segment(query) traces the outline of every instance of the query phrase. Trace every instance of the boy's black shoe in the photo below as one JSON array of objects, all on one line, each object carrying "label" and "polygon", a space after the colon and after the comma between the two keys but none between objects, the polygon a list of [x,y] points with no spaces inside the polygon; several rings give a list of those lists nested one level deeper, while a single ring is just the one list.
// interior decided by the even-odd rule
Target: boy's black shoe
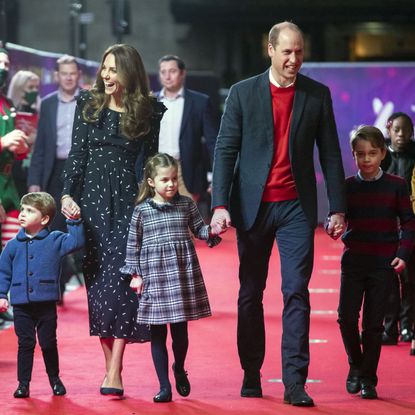
[{"label": "boy's black shoe", "polygon": [[400,341],[402,342],[406,342],[410,343],[414,337],[414,333],[410,329],[404,328],[401,332]]},{"label": "boy's black shoe", "polygon": [[57,378],[51,378],[50,380],[50,384],[52,388],[53,394],[56,396],[62,396],[66,394],[66,389],[59,377],[55,377]]},{"label": "boy's black shoe", "polygon": [[29,384],[27,384],[20,382],[18,386],[18,387],[14,393],[14,398],[28,398],[30,395],[29,388]]},{"label": "boy's black shoe", "polygon": [[349,375],[346,380],[346,388],[347,392],[351,394],[355,394],[359,392],[361,389],[361,381],[360,377],[356,376],[351,376]]},{"label": "boy's black shoe", "polygon": [[243,382],[240,395],[243,397],[253,397],[260,398],[263,396],[262,394],[261,379],[260,381],[261,376],[259,371],[255,372],[249,372],[245,371]]},{"label": "boy's black shoe", "polygon": [[366,399],[377,399],[378,397],[377,393],[376,388],[372,383],[368,383],[362,382],[361,385],[361,398]]},{"label": "boy's black shoe", "polygon": [[286,388],[284,394],[284,403],[290,404],[294,406],[310,407],[314,406],[314,402],[312,398],[306,393],[304,385],[300,384],[295,384]]},{"label": "boy's black shoe", "polygon": [[184,397],[187,397],[190,393],[191,387],[187,376],[187,372],[183,370],[182,372],[176,372],[175,367],[175,363],[173,363],[172,367],[176,383],[176,389],[179,394]]},{"label": "boy's black shoe", "polygon": [[382,345],[397,345],[398,341],[398,337],[397,335],[395,336],[389,335],[388,333],[384,332],[383,331],[382,338]]}]

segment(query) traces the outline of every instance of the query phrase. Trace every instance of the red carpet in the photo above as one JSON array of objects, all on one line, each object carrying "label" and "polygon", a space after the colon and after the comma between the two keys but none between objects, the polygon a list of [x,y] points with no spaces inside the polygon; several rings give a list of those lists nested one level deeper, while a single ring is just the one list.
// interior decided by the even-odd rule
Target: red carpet
[{"label": "red carpet", "polygon": [[223,243],[212,250],[198,242],[197,247],[212,305],[214,317],[190,323],[190,349],[186,367],[192,386],[190,398],[182,398],[174,391],[172,404],[153,404],[152,397],[159,389],[150,354],[149,344],[127,346],[123,376],[126,397],[121,400],[102,397],[99,393],[99,387],[104,375],[102,354],[97,337],[89,337],[85,293],[83,287],[65,296],[66,306],[60,310],[58,336],[61,364],[61,376],[68,390],[66,397],[52,397],[41,355],[37,349],[31,385],[31,398],[18,400],[11,397],[16,386],[16,339],[13,329],[0,331],[0,414],[73,415],[87,414],[136,415],[170,414],[185,415],[195,414],[256,415],[296,414],[308,412],[328,415],[391,414],[404,415],[415,414],[415,356],[409,356],[409,344],[383,347],[379,372],[378,401],[365,401],[356,396],[349,396],[344,387],[347,363],[336,320],[339,280],[339,260],[342,244],[331,240],[319,229],[316,236],[316,251],[314,273],[310,284],[312,305],[311,342],[311,361],[308,390],[318,406],[314,408],[297,408],[283,404],[283,387],[280,382],[281,374],[280,364],[281,300],[277,251],[272,259],[265,299],[265,307],[267,318],[267,353],[262,372],[264,399],[239,398],[242,375],[236,349],[236,303],[238,284],[237,271],[238,265],[234,232],[225,233]]}]

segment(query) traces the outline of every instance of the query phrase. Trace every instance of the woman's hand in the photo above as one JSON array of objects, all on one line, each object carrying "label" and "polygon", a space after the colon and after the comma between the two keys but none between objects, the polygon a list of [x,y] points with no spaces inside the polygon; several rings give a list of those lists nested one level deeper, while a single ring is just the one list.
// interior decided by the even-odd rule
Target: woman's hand
[{"label": "woman's hand", "polygon": [[137,275],[132,275],[132,280],[131,278],[130,286],[134,292],[135,291],[138,294],[142,294],[144,287],[143,280],[141,276]]},{"label": "woman's hand", "polygon": [[22,154],[28,151],[29,147],[27,142],[28,138],[26,134],[21,130],[15,129],[1,137],[1,144],[2,148],[8,149],[10,151],[16,154]]},{"label": "woman's hand", "polygon": [[80,208],[77,203],[73,200],[71,196],[67,195],[64,195],[61,200],[61,211],[64,216],[68,219],[74,220],[75,219],[79,219],[80,215]]}]

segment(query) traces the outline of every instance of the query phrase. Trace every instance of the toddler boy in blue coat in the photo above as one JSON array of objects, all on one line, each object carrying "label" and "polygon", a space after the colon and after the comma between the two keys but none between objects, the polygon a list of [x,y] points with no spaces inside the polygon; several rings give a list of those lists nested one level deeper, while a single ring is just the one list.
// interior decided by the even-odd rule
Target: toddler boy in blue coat
[{"label": "toddler boy in blue coat", "polygon": [[21,228],[16,237],[8,242],[0,257],[0,311],[6,311],[8,307],[8,294],[10,290],[10,301],[13,306],[14,322],[15,331],[18,338],[18,359],[17,363],[19,384],[14,394],[15,398],[29,398],[29,386],[33,364],[33,360],[37,334],[43,357],[53,394],[58,396],[66,394],[66,390],[59,376],[59,364],[56,333],[57,323],[57,314],[56,303],[60,298],[60,287],[59,280],[61,272],[61,261],[64,256],[83,247],[84,243],[84,231],[79,212],[74,213],[73,220],[67,220],[68,233],[57,231],[50,232],[48,226],[56,212],[56,205],[52,196],[44,192],[33,192],[22,196],[19,218]]}]

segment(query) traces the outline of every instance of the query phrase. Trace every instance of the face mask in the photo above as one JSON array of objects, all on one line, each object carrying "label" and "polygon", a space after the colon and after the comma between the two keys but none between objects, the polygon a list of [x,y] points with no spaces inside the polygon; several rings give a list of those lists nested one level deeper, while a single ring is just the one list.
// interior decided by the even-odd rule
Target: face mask
[{"label": "face mask", "polygon": [[34,90],[32,91],[25,91],[24,94],[23,98],[27,103],[30,106],[35,103],[38,95],[38,91]]},{"label": "face mask", "polygon": [[0,88],[3,88],[5,86],[8,76],[9,71],[5,69],[1,68],[3,69],[0,69]]}]

